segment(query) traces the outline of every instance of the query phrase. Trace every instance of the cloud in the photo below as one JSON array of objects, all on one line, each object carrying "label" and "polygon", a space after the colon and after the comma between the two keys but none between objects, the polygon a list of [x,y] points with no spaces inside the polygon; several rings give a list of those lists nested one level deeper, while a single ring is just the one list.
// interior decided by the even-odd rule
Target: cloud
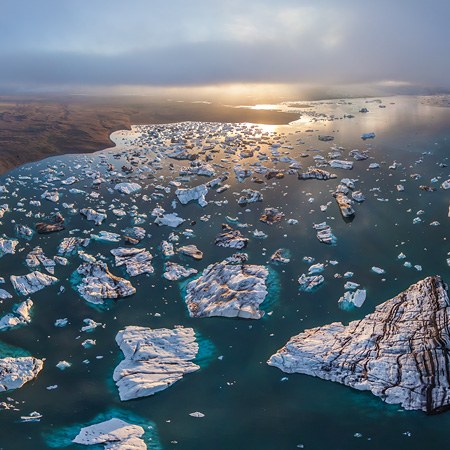
[{"label": "cloud", "polygon": [[432,8],[417,0],[391,2],[380,0],[376,2],[318,0],[314,2],[283,0],[277,2],[262,0],[231,0],[221,3],[200,0],[164,2],[143,0],[125,3],[115,0],[90,2],[89,8],[80,8],[83,3],[76,0],[28,2],[17,0],[3,7],[0,26],[5,37],[0,44],[0,85],[21,87],[77,85],[81,86],[144,85],[195,85],[238,82],[271,83],[316,83],[329,84],[382,82],[387,80],[434,86],[450,87],[448,75],[450,68],[449,49],[450,31],[445,22],[450,12],[448,1],[435,0]]}]

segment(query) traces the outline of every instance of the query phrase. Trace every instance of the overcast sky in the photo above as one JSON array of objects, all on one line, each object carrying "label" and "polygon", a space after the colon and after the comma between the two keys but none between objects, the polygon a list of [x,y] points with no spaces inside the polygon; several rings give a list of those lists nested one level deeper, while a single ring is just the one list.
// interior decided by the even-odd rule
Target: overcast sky
[{"label": "overcast sky", "polygon": [[26,89],[51,86],[176,85],[204,85],[224,83],[315,83],[324,84],[397,82],[450,88],[450,0],[220,0],[120,0],[0,0],[0,86]]}]

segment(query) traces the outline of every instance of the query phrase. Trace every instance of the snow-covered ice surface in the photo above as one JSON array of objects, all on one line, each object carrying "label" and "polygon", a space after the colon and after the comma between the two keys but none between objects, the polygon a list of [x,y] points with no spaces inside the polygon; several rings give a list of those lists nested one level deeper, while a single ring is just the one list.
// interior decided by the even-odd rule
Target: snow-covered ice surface
[{"label": "snow-covered ice surface", "polygon": [[[287,377],[264,362],[294,335],[330,323],[360,320],[379,304],[427,276],[439,274],[449,282],[449,199],[450,109],[423,105],[415,98],[392,97],[378,100],[362,99],[282,104],[281,109],[298,112],[300,120],[285,126],[185,122],[166,125],[143,125],[111,135],[117,146],[94,154],[56,157],[23,166],[0,178],[1,291],[0,316],[8,324],[1,333],[0,357],[30,356],[45,361],[39,375],[19,388],[0,396],[0,447],[44,449],[70,445],[82,428],[116,418],[143,428],[147,448],[209,449],[250,448],[333,448],[333,442],[348,450],[362,449],[361,433],[368,448],[409,449],[412,441],[403,433],[411,431],[416,448],[427,448],[431,434],[435,447],[446,447],[450,413],[426,421],[420,414],[402,413],[370,395],[301,375]],[[129,326],[174,330],[178,325],[194,330],[199,353],[190,363],[199,368],[156,395],[121,403],[112,376],[122,357],[114,337]],[[223,261],[230,265],[253,265],[263,270],[268,293],[258,301],[260,320],[246,320],[239,317],[191,317],[185,298],[188,285],[200,287],[207,267]],[[211,280],[215,293],[250,290],[244,277]],[[45,235],[34,232],[37,223],[51,223],[57,212],[64,218],[64,228]],[[344,218],[334,195],[344,194],[355,213]],[[108,269],[107,279],[88,270],[78,273],[79,266],[91,267],[96,261]],[[179,250],[195,244],[204,257],[196,259]],[[16,306],[31,298],[31,314],[17,314]],[[85,301],[79,291],[80,286],[95,297],[100,302]],[[283,248],[284,262],[274,263],[271,257]],[[333,424],[332,434],[317,431],[323,423]],[[303,283],[309,277],[319,277],[317,286]],[[24,422],[19,417],[36,418],[40,421]],[[373,132],[375,137],[361,139],[362,135]],[[12,351],[7,344],[25,349]],[[215,245],[218,240],[235,245]],[[334,136],[332,141],[317,136]]]}]

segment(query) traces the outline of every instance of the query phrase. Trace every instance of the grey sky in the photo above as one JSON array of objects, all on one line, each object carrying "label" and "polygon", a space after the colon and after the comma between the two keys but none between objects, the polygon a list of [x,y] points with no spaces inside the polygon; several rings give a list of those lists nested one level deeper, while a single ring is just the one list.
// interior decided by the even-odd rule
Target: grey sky
[{"label": "grey sky", "polygon": [[370,0],[295,0],[223,0],[219,2],[211,0],[135,0],[127,2],[114,0],[0,0],[0,86],[24,88],[67,85],[79,86],[128,85],[197,85],[240,82],[287,83],[359,83],[392,81],[450,88],[450,28],[446,23],[450,17],[450,0]]}]

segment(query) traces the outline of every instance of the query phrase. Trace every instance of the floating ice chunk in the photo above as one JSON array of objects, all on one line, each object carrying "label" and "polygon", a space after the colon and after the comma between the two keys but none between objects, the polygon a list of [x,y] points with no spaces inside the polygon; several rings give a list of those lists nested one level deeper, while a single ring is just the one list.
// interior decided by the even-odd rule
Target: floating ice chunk
[{"label": "floating ice chunk", "polygon": [[255,238],[264,239],[268,237],[268,235],[262,231],[255,229],[252,234]]},{"label": "floating ice chunk", "polygon": [[73,176],[71,176],[64,180],[61,180],[61,183],[64,185],[71,185],[79,181],[79,179]]},{"label": "floating ice chunk", "polygon": [[169,257],[174,255],[174,249],[173,244],[165,240],[161,242],[160,247],[162,252],[165,257]]},{"label": "floating ice chunk", "polygon": [[12,298],[12,295],[10,293],[3,289],[0,289],[0,299],[7,299]]},{"label": "floating ice chunk", "polygon": [[43,416],[42,414],[36,411],[32,411],[28,416],[20,416],[21,422],[39,422],[40,420]]},{"label": "floating ice chunk", "polygon": [[310,167],[307,172],[299,173],[298,175],[298,179],[301,180],[315,179],[320,180],[328,180],[336,177],[337,176],[321,169],[319,169],[314,167]]},{"label": "floating ice chunk", "polygon": [[286,264],[290,262],[289,253],[286,249],[280,248],[281,249],[277,249],[272,255],[271,254],[270,261],[278,263]]},{"label": "floating ice chunk", "polygon": [[352,161],[336,160],[331,160],[329,163],[332,168],[339,168],[349,170],[353,169],[353,163]]},{"label": "floating ice chunk", "polygon": [[45,199],[55,203],[59,201],[59,192],[57,191],[48,191],[46,190],[41,196],[42,199]]},{"label": "floating ice chunk", "polygon": [[381,268],[374,266],[371,269],[371,271],[377,274],[384,274],[385,272],[385,270]]},{"label": "floating ice chunk", "polygon": [[354,191],[352,194],[352,200],[357,201],[355,202],[362,203],[364,200],[365,202],[365,197],[363,193],[360,191]]},{"label": "floating ice chunk", "polygon": [[166,279],[173,281],[179,280],[183,278],[186,278],[198,272],[196,269],[184,267],[176,263],[170,262],[165,263],[165,271],[163,275]]},{"label": "floating ice chunk", "polygon": [[217,235],[215,241],[215,245],[222,247],[241,249],[245,248],[249,240],[248,238],[244,238],[242,234],[239,230],[234,229],[226,224],[222,224],[222,233]]},{"label": "floating ice chunk", "polygon": [[14,306],[12,312],[7,314],[0,318],[0,331],[2,331],[18,327],[19,326],[29,324],[31,321],[31,310],[33,303],[31,299],[27,300]]},{"label": "floating ice chunk", "polygon": [[21,388],[26,383],[37,377],[37,376],[43,367],[43,360],[32,357],[21,357],[15,358],[11,357],[8,357],[0,359],[0,392]]},{"label": "floating ice chunk", "polygon": [[56,364],[57,369],[64,370],[71,367],[73,365],[69,362],[64,360],[60,361]]},{"label": "floating ice chunk", "polygon": [[324,271],[324,264],[320,263],[312,265],[309,267],[308,274],[311,275],[321,273]]},{"label": "floating ice chunk", "polygon": [[95,330],[96,328],[100,326],[104,328],[106,326],[101,323],[97,322],[89,318],[85,318],[87,319],[83,319],[83,323],[85,324],[81,329],[80,331],[85,332],[91,332]]},{"label": "floating ice chunk", "polygon": [[90,339],[85,339],[81,344],[83,347],[87,349],[92,347],[96,345],[96,340]]},{"label": "floating ice chunk", "polygon": [[213,316],[232,317],[239,317],[249,319],[260,319],[264,313],[259,307],[264,300],[268,292],[266,282],[269,272],[264,265],[231,264],[223,261],[208,266],[199,278],[191,282],[187,286],[185,299],[191,317],[209,317]]},{"label": "floating ice chunk", "polygon": [[121,237],[120,234],[110,232],[102,230],[97,234],[92,234],[90,235],[91,239],[102,242],[119,242]]},{"label": "floating ice chunk", "polygon": [[115,262],[116,266],[125,265],[127,272],[130,276],[134,276],[139,275],[146,273],[153,273],[154,269],[151,263],[153,256],[147,251],[143,248],[119,248],[111,250],[111,254],[115,255]]},{"label": "floating ice chunk", "polygon": [[68,237],[69,238],[64,238],[61,242],[58,247],[57,253],[60,255],[69,255],[77,252],[80,247],[85,247],[89,244],[90,240],[88,238]]},{"label": "floating ice chunk", "polygon": [[235,165],[234,168],[233,167],[237,179],[239,182],[243,182],[245,178],[249,177],[252,175],[252,171],[248,169],[244,169],[241,165]]},{"label": "floating ice chunk", "polygon": [[136,290],[129,281],[111,274],[106,264],[102,262],[97,261],[92,263],[88,262],[82,264],[78,267],[77,272],[84,276],[77,288],[78,291],[85,300],[95,304],[103,303],[103,299],[122,298],[135,294]]},{"label": "floating ice chunk", "polygon": [[243,189],[241,193],[241,197],[237,200],[238,204],[242,205],[246,205],[250,203],[253,203],[263,201],[263,196],[260,191],[249,189]]},{"label": "floating ice chunk", "polygon": [[199,348],[192,328],[178,327],[174,329],[153,329],[142,327],[130,326],[118,332],[116,341],[126,358],[114,370],[113,378],[119,390],[120,399],[124,401],[151,395],[167,388],[176,382],[182,379],[185,374],[198,370],[200,367],[191,361],[196,357]]},{"label": "floating ice chunk", "polygon": [[26,275],[21,276],[17,276],[11,275],[10,278],[12,284],[16,291],[25,296],[31,294],[57,282],[58,282],[58,279],[49,275],[42,273],[38,271],[34,271]]},{"label": "floating ice chunk", "polygon": [[143,428],[139,426],[130,424],[122,420],[113,417],[112,419],[86,427],[82,428],[77,436],[73,440],[74,444],[94,445],[105,444],[105,450],[146,450],[147,446],[141,438],[145,432]]},{"label": "floating ice chunk", "polygon": [[313,290],[324,282],[324,278],[322,275],[318,275],[308,276],[304,274],[303,274],[299,277],[298,281],[300,286],[300,290],[307,292],[309,292],[313,291]]},{"label": "floating ice chunk", "polygon": [[205,197],[208,192],[208,188],[204,183],[195,187],[188,189],[177,189],[175,192],[181,204],[186,204],[193,200],[198,201],[199,205],[203,207],[207,205],[208,203],[205,198]]},{"label": "floating ice chunk", "polygon": [[331,245],[335,244],[337,240],[333,233],[332,232],[331,227],[326,224],[326,222],[323,222],[318,224],[314,224],[314,229],[316,230],[317,238],[319,241],[329,245]]},{"label": "floating ice chunk", "polygon": [[344,296],[339,299],[338,303],[343,309],[347,309],[353,305],[358,308],[362,306],[366,299],[366,290],[362,289],[357,289],[356,291],[352,292],[349,291],[345,292]]},{"label": "floating ice chunk", "polygon": [[156,218],[154,222],[155,223],[160,226],[167,226],[175,228],[182,224],[182,223],[186,221],[180,217],[175,213],[171,213],[167,214],[163,214],[157,217]]},{"label": "floating ice chunk", "polygon": [[0,238],[0,258],[6,254],[15,254],[16,250],[16,247],[19,243],[19,241],[14,239],[10,239]]},{"label": "floating ice chunk", "polygon": [[135,193],[141,190],[141,186],[139,184],[135,183],[122,182],[115,185],[114,189],[122,193],[127,195]]},{"label": "floating ice chunk", "polygon": [[103,221],[108,217],[105,213],[99,212],[91,208],[85,208],[80,210],[80,213],[85,216],[87,220],[96,222],[95,223],[95,225],[101,225]]},{"label": "floating ice chunk", "polygon": [[65,327],[68,323],[68,319],[66,318],[61,318],[63,319],[58,319],[54,322],[54,326],[57,327]]}]

